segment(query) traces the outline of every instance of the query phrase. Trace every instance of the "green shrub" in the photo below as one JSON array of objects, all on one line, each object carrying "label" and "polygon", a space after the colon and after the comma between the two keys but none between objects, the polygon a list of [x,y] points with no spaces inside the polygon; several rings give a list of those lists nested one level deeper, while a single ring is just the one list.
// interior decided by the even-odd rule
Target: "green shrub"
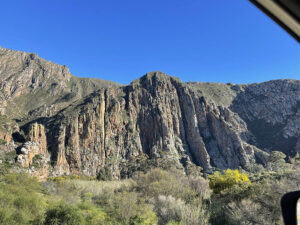
[{"label": "green shrub", "polygon": [[143,204],[145,205],[139,205],[139,207],[137,211],[136,215],[130,218],[130,225],[157,225],[158,223],[158,219],[156,215],[153,211],[151,206],[147,205]]},{"label": "green shrub", "polygon": [[229,224],[250,225],[258,225],[271,224],[275,224],[272,218],[272,214],[268,209],[263,207],[260,203],[256,203],[252,200],[248,199],[244,199],[240,202],[230,202],[225,209],[225,215]]},{"label": "green shrub", "polygon": [[36,168],[40,168],[41,164],[40,163],[41,158],[42,159],[40,155],[38,154],[33,157],[31,166],[35,167]]},{"label": "green shrub", "polygon": [[149,159],[148,155],[144,154],[141,155],[136,157],[130,157],[128,161],[124,162],[122,162],[120,166],[121,168],[120,174],[122,179],[127,178],[131,178],[135,173],[139,172],[148,173],[146,172],[150,171],[151,167],[154,167],[154,163],[152,159]]},{"label": "green shrub", "polygon": [[171,196],[189,201],[193,200],[198,193],[190,187],[189,179],[185,177],[182,173],[172,172],[165,171],[161,169],[154,169],[146,174],[140,174],[135,177],[137,184],[138,191],[142,192],[145,196],[152,197],[156,197],[160,195]]},{"label": "green shrub", "polygon": [[111,181],[112,179],[112,175],[111,170],[107,167],[103,167],[105,168],[101,168],[98,173],[97,176],[97,180],[107,181]]},{"label": "green shrub", "polygon": [[3,145],[7,143],[5,140],[1,139],[0,140],[0,145]]},{"label": "green shrub", "polygon": [[82,225],[86,224],[84,218],[80,212],[79,209],[73,206],[67,205],[62,203],[58,205],[51,208],[46,211],[45,222],[44,220],[44,225]]},{"label": "green shrub", "polygon": [[43,216],[44,210],[46,206],[46,200],[43,194],[43,189],[36,179],[32,178],[25,174],[7,174],[0,177],[0,224],[7,224],[12,225],[16,224],[20,225],[25,224],[41,221]]},{"label": "green shrub", "polygon": [[277,151],[272,151],[270,155],[269,162],[268,160],[267,166],[267,170],[276,172],[277,173],[281,174],[288,171],[291,167],[292,165],[288,163],[287,164],[285,160],[286,156],[284,153]]},{"label": "green shrub", "polygon": [[209,218],[209,214],[204,205],[200,205],[186,204],[183,200],[175,198],[171,196],[163,196],[161,195],[156,198],[152,199],[154,206],[155,211],[159,219],[159,224],[163,225],[169,223],[170,221],[175,222],[181,223],[187,225],[192,225],[196,224],[200,225],[204,225],[208,224]]},{"label": "green shrub", "polygon": [[116,218],[116,219],[124,224],[128,224],[131,218],[135,216],[139,207],[137,203],[137,193],[133,192],[123,192],[119,193],[115,193],[115,195],[111,197],[108,202],[108,210],[110,211],[110,215]]},{"label": "green shrub", "polygon": [[183,225],[181,222],[173,221],[174,220],[170,221],[166,224],[169,225]]},{"label": "green shrub", "polygon": [[9,151],[11,152],[6,152],[4,156],[4,160],[7,162],[11,161],[15,161],[15,160],[17,156],[17,155],[16,151]]},{"label": "green shrub", "polygon": [[41,155],[37,154],[33,157],[32,161],[33,160],[40,160],[41,159]]},{"label": "green shrub", "polygon": [[81,214],[83,215],[87,225],[92,225],[105,224],[105,222],[107,219],[107,214],[101,209],[97,207],[93,204],[90,202],[85,201],[85,202],[80,203],[78,206],[79,209]]}]

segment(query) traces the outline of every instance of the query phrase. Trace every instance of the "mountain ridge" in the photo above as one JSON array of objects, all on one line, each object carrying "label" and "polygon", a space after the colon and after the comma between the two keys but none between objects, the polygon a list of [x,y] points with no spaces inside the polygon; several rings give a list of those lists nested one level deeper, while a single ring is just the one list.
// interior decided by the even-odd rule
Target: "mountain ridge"
[{"label": "mountain ridge", "polygon": [[[159,71],[150,72],[126,86],[97,79],[77,78],[69,73],[67,67],[44,60],[33,54],[0,49],[0,139],[4,139],[9,149],[17,152],[16,163],[21,165],[26,172],[42,177],[82,173],[93,177],[104,167],[108,167],[116,179],[129,176],[134,171],[140,169],[135,160],[144,158],[143,166],[155,165],[160,167],[169,166],[183,169],[187,173],[203,170],[208,171],[215,167],[221,169],[242,167],[246,169],[257,163],[264,165],[271,151],[278,150],[288,155],[295,155],[300,149],[300,112],[300,80],[283,79],[243,85],[206,82],[182,82],[179,78],[167,75]],[[40,168],[32,167],[34,155],[43,155],[40,159]]]}]

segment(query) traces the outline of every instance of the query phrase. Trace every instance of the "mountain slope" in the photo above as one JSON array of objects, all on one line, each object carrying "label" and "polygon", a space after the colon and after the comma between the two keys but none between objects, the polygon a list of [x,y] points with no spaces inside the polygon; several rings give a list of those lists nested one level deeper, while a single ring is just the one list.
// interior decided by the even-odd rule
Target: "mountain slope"
[{"label": "mountain slope", "polygon": [[13,124],[15,119],[23,120],[30,116],[33,118],[40,116],[51,116],[74,101],[83,97],[101,88],[115,86],[120,86],[120,85],[109,81],[85,78],[79,78],[71,75],[68,68],[45,60],[32,53],[27,53],[18,51],[14,51],[0,47],[0,113],[2,124],[2,131],[5,131],[3,121],[9,121]]},{"label": "mountain slope", "polygon": [[[104,167],[109,167],[115,178],[130,176],[132,171],[145,169],[152,166],[181,168],[189,173],[193,170],[199,170],[198,165],[208,172],[213,166],[220,169],[241,167],[246,168],[255,163],[266,164],[270,150],[280,150],[291,156],[300,150],[299,105],[300,82],[293,80],[278,80],[258,84],[240,85],[196,82],[184,83],[179,79],[160,72],[151,72],[125,86],[102,80],[78,78],[70,74],[67,68],[44,60],[33,54],[13,51],[0,48],[0,99],[2,116],[0,118],[1,125],[0,136],[8,142],[15,141],[18,154],[16,161],[32,174],[46,176],[79,173],[94,176]],[[32,168],[34,156],[41,155],[38,168]]]}]

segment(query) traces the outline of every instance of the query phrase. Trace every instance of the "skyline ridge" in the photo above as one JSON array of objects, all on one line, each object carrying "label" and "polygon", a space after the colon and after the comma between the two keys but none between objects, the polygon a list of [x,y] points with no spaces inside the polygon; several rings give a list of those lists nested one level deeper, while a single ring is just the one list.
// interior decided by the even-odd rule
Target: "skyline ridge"
[{"label": "skyline ridge", "polygon": [[[102,77],[92,77],[79,75],[74,73],[70,72],[71,75],[76,77],[78,78],[89,79],[93,79],[107,81],[118,84],[124,86],[130,85],[133,82],[145,76],[149,73],[160,72],[168,76],[173,77],[179,78],[183,83],[195,83],[193,82],[200,83],[215,83],[226,84],[243,85],[247,85],[264,83],[272,81],[281,80],[283,80],[300,81],[300,79],[286,78],[272,79],[259,82],[243,83],[223,82],[217,82],[219,81],[214,82],[197,80],[183,81],[181,77],[178,77],[178,75],[171,75],[167,73],[163,72],[165,71],[155,70],[157,71],[149,71],[145,72],[141,75],[139,75],[136,79],[132,79],[129,83],[125,84],[123,84],[119,82],[101,78]],[[6,48],[0,45],[0,50],[3,49],[6,51],[10,51],[23,53],[31,55],[32,53],[36,57],[38,58],[46,61],[66,68],[70,71],[70,69],[69,65],[63,64],[58,63],[54,61],[46,59],[45,58],[40,56],[38,52],[31,52]]]}]

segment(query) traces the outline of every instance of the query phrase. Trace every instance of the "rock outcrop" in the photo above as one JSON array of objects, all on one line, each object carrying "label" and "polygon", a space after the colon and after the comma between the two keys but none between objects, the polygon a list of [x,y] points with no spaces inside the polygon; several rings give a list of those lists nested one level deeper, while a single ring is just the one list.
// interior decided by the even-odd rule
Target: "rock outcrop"
[{"label": "rock outcrop", "polygon": [[44,155],[48,154],[47,149],[47,141],[45,131],[45,129],[43,125],[36,123],[35,123],[31,125],[28,134],[28,141],[34,142],[38,144],[40,151],[39,149],[39,154],[44,154]]},{"label": "rock outcrop", "polygon": [[234,100],[230,108],[234,111],[239,114],[242,119],[246,122],[249,130],[255,137],[258,146],[263,149],[268,150],[279,150],[288,155],[293,155],[300,150],[300,88],[300,81],[296,80],[276,80],[258,84],[248,85]]},{"label": "rock outcrop", "polygon": [[20,152],[20,153],[17,158],[17,162],[23,167],[30,167],[32,164],[33,159],[35,156],[40,154],[40,146],[34,142],[27,142],[21,147]]},{"label": "rock outcrop", "polygon": [[179,80],[159,72],[147,73],[142,79],[134,81],[130,86],[117,89],[108,89],[97,92],[83,100],[67,108],[59,114],[47,121],[47,126],[55,131],[48,135],[52,137],[50,150],[56,162],[55,168],[56,174],[67,173],[83,173],[94,176],[101,167],[110,166],[116,177],[120,176],[120,166],[122,162],[143,154],[147,155],[152,159],[166,158],[176,165],[187,159],[206,170],[210,170],[212,166],[220,168],[235,168],[255,162],[258,156],[261,162],[265,161],[265,155],[255,146],[250,143],[256,140],[247,129],[247,124],[235,113],[228,108],[217,105],[210,101],[206,101],[206,97],[197,95],[190,87]]},{"label": "rock outcrop", "polygon": [[8,143],[12,141],[12,136],[10,134],[4,133],[0,133],[0,140],[4,141],[4,142]]},{"label": "rock outcrop", "polygon": [[40,124],[35,123],[30,126],[28,133],[27,141],[21,146],[20,145],[19,153],[17,157],[16,162],[20,164],[23,168],[27,169],[25,171],[37,177],[41,180],[45,180],[49,174],[51,169],[49,164],[50,162],[50,156],[47,149],[47,143],[45,131],[44,126]]},{"label": "rock outcrop", "polygon": [[300,110],[299,105],[300,97],[300,81],[290,80],[279,80],[256,84],[242,85],[192,82],[184,83],[178,78],[169,76],[161,72],[151,72],[127,85],[123,86],[99,80],[79,79],[70,74],[67,68],[44,60],[33,54],[12,51],[0,48],[0,124],[4,124],[2,129],[21,145],[17,161],[32,174],[40,177],[55,176],[66,174],[82,174],[94,176],[104,167],[108,167],[115,179],[129,175],[129,170],[140,169],[141,166],[153,166],[176,167],[188,171],[191,165],[200,167],[209,172],[214,166],[220,169],[241,167],[245,168],[254,163],[265,164],[271,151],[279,150],[289,155],[293,155],[300,150]]}]

